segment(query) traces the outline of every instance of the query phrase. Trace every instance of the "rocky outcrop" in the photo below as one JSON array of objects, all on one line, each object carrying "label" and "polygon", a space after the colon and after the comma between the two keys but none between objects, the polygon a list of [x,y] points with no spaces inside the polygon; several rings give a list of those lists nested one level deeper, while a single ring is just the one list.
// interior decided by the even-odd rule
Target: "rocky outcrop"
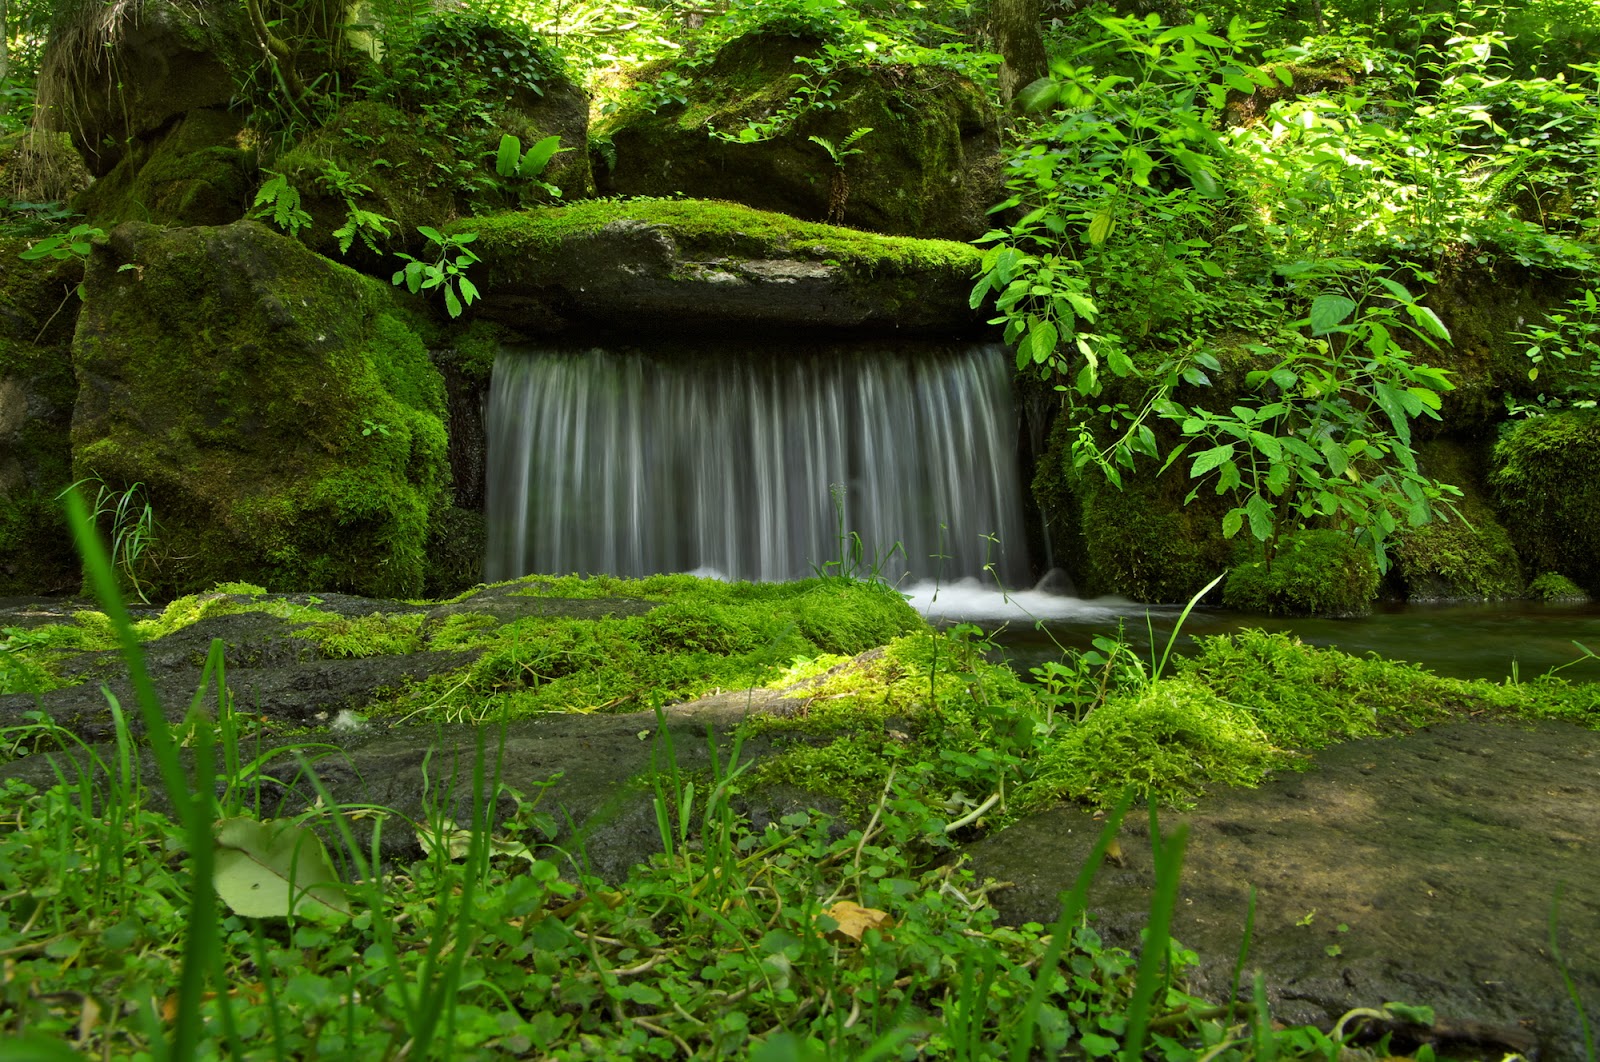
[{"label": "rocky outcrop", "polygon": [[78,4],[54,32],[41,70],[39,100],[44,126],[68,133],[96,177],[110,173],[132,144],[155,137],[180,116],[198,109],[226,109],[237,92],[236,75],[248,70],[259,56],[243,5],[212,0],[149,0],[133,5]]},{"label": "rocky outcrop", "polygon": [[69,431],[76,386],[68,347],[80,304],[75,290],[82,271],[78,261],[18,261],[17,254],[28,246],[26,240],[0,240],[0,595],[71,589],[78,583],[78,565],[56,496],[71,482]]},{"label": "rocky outcrop", "polygon": [[484,314],[525,331],[624,329],[631,332],[704,330],[749,325],[828,329],[888,329],[949,334],[981,328],[981,317],[968,308],[967,294],[980,257],[973,247],[949,242],[886,237],[810,223],[724,203],[686,201],[594,202],[458,222],[454,230],[478,232],[475,249],[483,260],[474,280],[485,294]]},{"label": "rocky outcrop", "polygon": [[[1000,198],[998,121],[980,88],[951,71],[929,66],[842,65],[826,54],[821,40],[768,30],[751,33],[727,44],[689,80],[662,68],[643,78],[631,102],[595,128],[602,162],[595,175],[603,193],[626,195],[678,195],[729,200],[810,220],[833,220],[884,233],[967,240],[987,230],[985,211]],[[858,150],[844,156],[846,141],[859,129],[870,129],[850,146]],[[654,90],[668,74],[676,77],[672,91]]]},{"label": "rocky outcrop", "polygon": [[389,597],[419,594],[425,579],[425,545],[432,521],[449,501],[442,380],[384,285],[326,260],[251,221],[225,227],[166,230],[135,222],[122,225],[94,253],[86,281],[89,298],[72,347],[80,388],[71,431],[76,474],[97,476],[118,489],[141,482],[162,530],[141,574],[158,593],[179,592],[228,578],[243,578],[280,590],[320,587]]}]

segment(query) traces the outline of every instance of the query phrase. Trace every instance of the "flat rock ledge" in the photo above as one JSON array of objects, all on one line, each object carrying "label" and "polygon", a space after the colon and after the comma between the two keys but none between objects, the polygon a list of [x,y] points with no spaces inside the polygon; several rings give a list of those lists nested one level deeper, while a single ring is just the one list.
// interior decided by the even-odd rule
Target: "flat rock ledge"
[{"label": "flat rock ledge", "polygon": [[[1593,1023],[1600,997],[1600,734],[1560,722],[1521,726],[1472,721],[1446,724],[1400,738],[1355,740],[1317,753],[1308,772],[1280,777],[1255,790],[1224,790],[1202,800],[1192,814],[1161,816],[1164,834],[1185,820],[1191,828],[1171,935],[1202,957],[1190,984],[1207,998],[1227,999],[1253,887],[1257,906],[1239,998],[1249,1000],[1253,972],[1262,971],[1275,1019],[1330,1027],[1348,1010],[1395,1001],[1432,1007],[1439,1018],[1433,1031],[1415,1036],[1461,1057],[1499,1059],[1514,1051],[1547,1062],[1576,1062],[1584,1058],[1581,1023],[1549,947],[1551,909],[1558,895],[1557,938],[1561,956]],[[1015,884],[992,895],[1004,921],[1049,923],[1100,832],[1100,823],[1079,808],[1062,808],[1036,815],[969,848],[977,873]],[[1090,893],[1091,923],[1110,943],[1137,949],[1153,885],[1147,816],[1135,810],[1121,826],[1122,866],[1104,865]]]}]

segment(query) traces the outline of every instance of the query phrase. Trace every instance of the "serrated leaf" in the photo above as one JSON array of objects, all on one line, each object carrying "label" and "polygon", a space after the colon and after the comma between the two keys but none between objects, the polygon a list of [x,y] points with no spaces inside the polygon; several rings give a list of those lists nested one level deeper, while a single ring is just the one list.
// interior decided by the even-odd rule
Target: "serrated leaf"
[{"label": "serrated leaf", "polygon": [[1244,517],[1244,510],[1236,507],[1225,515],[1222,522],[1222,530],[1225,539],[1231,539],[1237,534],[1242,525]]},{"label": "serrated leaf", "polygon": [[1032,358],[1035,363],[1045,363],[1054,355],[1059,338],[1056,326],[1047,320],[1041,320],[1033,326],[1028,335],[1027,343],[1032,353]]},{"label": "serrated leaf", "polygon": [[220,821],[214,829],[215,855],[213,880],[218,896],[239,916],[254,918],[297,916],[325,917],[335,912],[349,916],[351,908],[320,839],[311,829],[294,823],[233,818]]},{"label": "serrated leaf", "polygon": [[1344,296],[1335,294],[1324,294],[1313,300],[1309,315],[1309,323],[1314,336],[1325,335],[1343,323],[1356,309],[1356,302]]},{"label": "serrated leaf", "polygon": [[1219,467],[1229,460],[1235,451],[1235,444],[1227,443],[1207,450],[1197,455],[1191,465],[1190,474],[1191,479],[1200,477]]},{"label": "serrated leaf", "polygon": [[1252,495],[1246,504],[1245,509],[1250,525],[1251,534],[1259,541],[1264,542],[1271,538],[1274,525],[1270,503],[1259,495]]}]

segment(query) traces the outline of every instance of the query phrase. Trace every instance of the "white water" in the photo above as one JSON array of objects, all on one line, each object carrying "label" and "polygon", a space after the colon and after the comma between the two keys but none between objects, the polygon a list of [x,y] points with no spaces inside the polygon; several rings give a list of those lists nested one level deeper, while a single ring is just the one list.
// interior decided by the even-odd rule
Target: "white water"
[{"label": "white water", "polygon": [[981,575],[1014,586],[1028,581],[1009,358],[999,346],[927,347],[837,352],[736,348],[661,356],[601,351],[503,351],[496,361],[488,411],[487,579],[498,580],[532,572],[631,575],[710,569],[737,579],[781,580],[836,570],[859,535],[854,574],[866,576],[874,566],[888,579],[953,581]]}]

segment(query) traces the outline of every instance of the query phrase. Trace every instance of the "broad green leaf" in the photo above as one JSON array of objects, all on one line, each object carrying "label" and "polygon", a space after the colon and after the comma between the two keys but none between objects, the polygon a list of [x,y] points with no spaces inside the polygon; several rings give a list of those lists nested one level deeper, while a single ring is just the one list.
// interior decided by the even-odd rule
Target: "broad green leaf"
[{"label": "broad green leaf", "polygon": [[1088,236],[1091,244],[1097,246],[1103,244],[1109,236],[1113,225],[1113,214],[1108,210],[1096,214],[1091,221],[1088,230]]},{"label": "broad green leaf", "polygon": [[1231,539],[1236,535],[1242,526],[1245,513],[1242,508],[1236,508],[1231,510],[1223,517],[1222,529],[1225,539]]},{"label": "broad green leaf", "polygon": [[1449,330],[1438,316],[1431,308],[1409,303],[1406,307],[1407,312],[1432,336],[1449,342],[1451,338]]},{"label": "broad green leaf", "polygon": [[1283,458],[1283,452],[1279,440],[1275,437],[1260,431],[1250,431],[1250,441],[1252,445],[1272,462],[1281,462]]},{"label": "broad green leaf", "polygon": [[541,173],[557,153],[561,152],[559,135],[552,135],[542,139],[532,147],[528,151],[517,168],[518,175],[524,178],[532,178]]},{"label": "broad green leaf", "polygon": [[518,163],[521,155],[521,147],[520,140],[517,136],[507,134],[502,136],[497,153],[495,166],[497,174],[502,177],[509,178],[516,175]]},{"label": "broad green leaf", "polygon": [[1098,311],[1090,297],[1074,292],[1067,292],[1065,297],[1077,313],[1086,320],[1092,323],[1095,319]]},{"label": "broad green leaf", "polygon": [[1030,331],[1027,340],[1032,352],[1032,358],[1035,363],[1046,363],[1055,353],[1059,338],[1056,326],[1047,320],[1039,320]]},{"label": "broad green leaf", "polygon": [[[220,821],[214,829],[215,850],[213,880],[218,896],[238,915],[253,918],[300,916],[324,917],[334,912],[350,915],[350,906],[320,839],[310,828],[293,823],[233,818]],[[293,907],[291,912],[291,883],[293,890]]]},{"label": "broad green leaf", "polygon": [[452,319],[459,317],[464,310],[454,290],[449,287],[445,287],[445,297],[447,312]]},{"label": "broad green leaf", "polygon": [[442,245],[446,243],[445,237],[435,228],[428,226],[418,226],[418,232],[431,242]]},{"label": "broad green leaf", "polygon": [[1235,451],[1235,444],[1227,443],[1204,451],[1195,457],[1190,470],[1190,478],[1198,478],[1219,467],[1230,460]]},{"label": "broad green leaf", "polygon": [[1117,377],[1126,377],[1132,374],[1135,369],[1132,359],[1122,352],[1114,349],[1107,356],[1107,365]]},{"label": "broad green leaf", "polygon": [[991,287],[991,277],[986,273],[974,285],[969,296],[969,308],[975,310],[979,309],[985,300]]},{"label": "broad green leaf", "polygon": [[1411,303],[1416,300],[1409,290],[1403,285],[1392,279],[1379,276],[1374,278],[1383,286],[1397,299],[1403,303]]},{"label": "broad green leaf", "polygon": [[1274,522],[1270,503],[1258,494],[1250,497],[1245,507],[1252,535],[1259,541],[1265,542],[1272,537]]},{"label": "broad green leaf", "polygon": [[1031,82],[1018,91],[1015,98],[1025,112],[1032,113],[1052,106],[1060,97],[1061,85],[1049,77],[1044,77]]},{"label": "broad green leaf", "polygon": [[1222,368],[1220,361],[1213,355],[1209,353],[1201,353],[1195,356],[1195,362],[1202,367],[1213,372],[1220,372]]},{"label": "broad green leaf", "polygon": [[1324,335],[1335,329],[1347,319],[1356,308],[1356,302],[1344,296],[1335,294],[1323,294],[1312,301],[1309,317],[1309,322],[1313,335],[1318,336]]}]

